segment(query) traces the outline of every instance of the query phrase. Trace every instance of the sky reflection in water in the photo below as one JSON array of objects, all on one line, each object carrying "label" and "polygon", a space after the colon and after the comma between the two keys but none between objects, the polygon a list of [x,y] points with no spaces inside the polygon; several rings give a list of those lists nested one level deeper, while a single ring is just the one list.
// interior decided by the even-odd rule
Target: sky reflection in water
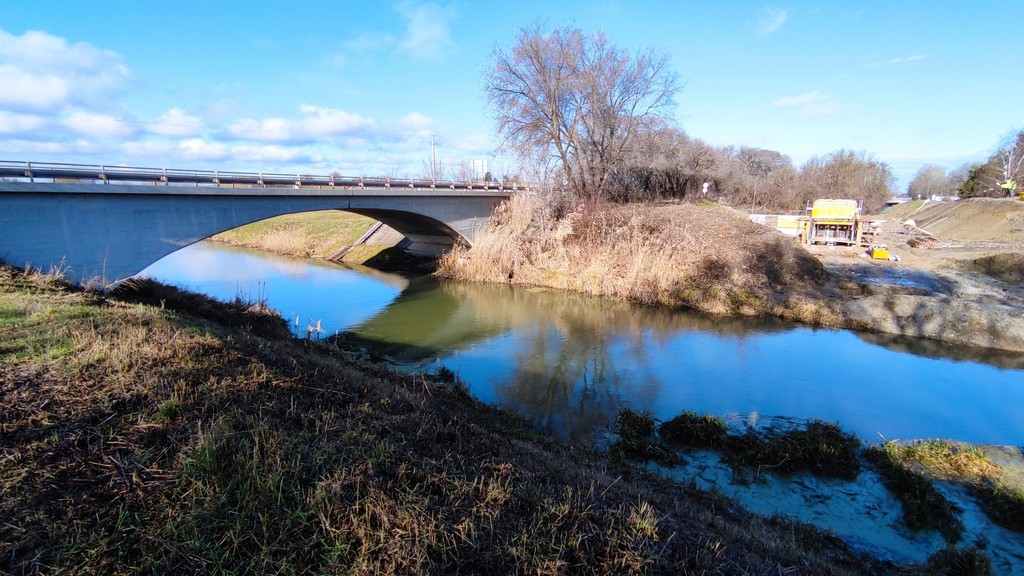
[{"label": "sky reflection in water", "polygon": [[343,332],[413,369],[430,372],[441,363],[456,371],[482,401],[508,407],[534,420],[538,426],[559,436],[582,438],[600,434],[618,411],[629,406],[666,420],[685,410],[722,415],[740,415],[747,420],[777,416],[831,420],[868,441],[938,437],[980,443],[1024,446],[1024,355],[986,355],[949,349],[941,344],[809,328],[776,321],[710,318],[549,291],[405,278],[201,243],[175,253],[147,269],[144,274],[223,298],[264,295],[287,319],[300,318],[299,334],[319,319],[327,333]]}]

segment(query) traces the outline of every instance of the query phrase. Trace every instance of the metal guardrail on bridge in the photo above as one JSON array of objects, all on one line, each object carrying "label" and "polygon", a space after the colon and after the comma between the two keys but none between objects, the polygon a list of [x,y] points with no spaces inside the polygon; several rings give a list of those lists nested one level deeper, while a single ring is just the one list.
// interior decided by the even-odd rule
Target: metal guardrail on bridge
[{"label": "metal guardrail on bridge", "polygon": [[232,187],[296,187],[389,188],[394,187],[428,189],[476,190],[530,190],[531,186],[509,182],[438,180],[424,179],[402,179],[387,177],[350,177],[334,175],[323,176],[315,175],[198,170],[42,162],[10,161],[0,160],[0,178],[11,178],[33,182],[39,179],[54,181],[63,180],[109,183],[151,183],[155,185],[182,185]]}]

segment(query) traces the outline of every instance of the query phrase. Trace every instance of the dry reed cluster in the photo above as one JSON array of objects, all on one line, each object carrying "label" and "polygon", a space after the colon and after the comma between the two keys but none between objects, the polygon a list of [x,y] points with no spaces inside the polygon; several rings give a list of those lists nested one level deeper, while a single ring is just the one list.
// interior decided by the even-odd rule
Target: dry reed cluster
[{"label": "dry reed cluster", "polygon": [[692,308],[714,314],[773,315],[819,324],[834,325],[840,320],[821,295],[828,275],[820,263],[785,236],[755,224],[736,211],[711,203],[604,204],[585,207],[560,219],[553,216],[543,196],[519,194],[496,209],[490,229],[469,250],[456,249],[439,262],[439,274],[463,280],[537,285],[595,295],[605,295],[640,303]]}]

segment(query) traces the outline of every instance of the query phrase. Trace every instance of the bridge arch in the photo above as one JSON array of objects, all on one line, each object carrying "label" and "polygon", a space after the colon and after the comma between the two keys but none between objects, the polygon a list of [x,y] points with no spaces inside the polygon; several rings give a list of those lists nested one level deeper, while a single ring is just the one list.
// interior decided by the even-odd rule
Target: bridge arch
[{"label": "bridge arch", "polygon": [[106,286],[134,275],[166,255],[222,231],[283,214],[322,210],[342,210],[376,218],[407,236],[411,242],[405,249],[414,253],[437,256],[456,243],[472,244],[478,232],[487,224],[493,207],[509,196],[510,192],[414,189],[256,188],[242,189],[177,186],[0,182],[0,258],[14,265],[61,270],[73,282]]}]

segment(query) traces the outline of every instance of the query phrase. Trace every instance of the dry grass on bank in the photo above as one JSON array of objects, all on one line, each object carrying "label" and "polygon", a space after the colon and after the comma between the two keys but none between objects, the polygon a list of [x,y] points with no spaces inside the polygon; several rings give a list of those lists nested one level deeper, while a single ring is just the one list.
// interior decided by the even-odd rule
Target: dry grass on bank
[{"label": "dry grass on bank", "polygon": [[342,247],[352,245],[373,223],[373,219],[346,212],[330,210],[285,215],[253,223],[215,235],[213,239],[227,244],[260,249],[277,254],[300,257],[329,258]]},{"label": "dry grass on bank", "polygon": [[547,214],[542,197],[520,194],[498,208],[490,229],[468,250],[454,250],[439,263],[440,275],[471,281],[504,282],[544,286],[596,295],[606,295],[640,303],[692,308],[715,314],[776,315],[817,324],[836,325],[838,318],[819,296],[829,275],[817,260],[781,234],[753,223],[732,209],[709,203],[678,203],[603,205],[574,213],[559,221]]},{"label": "dry grass on bank", "polygon": [[834,539],[802,526],[750,516],[722,499],[625,466],[618,467],[586,449],[536,442],[533,428],[513,416],[475,403],[461,388],[354,363],[343,351],[247,328],[267,322],[262,311],[222,305],[153,285],[130,286],[118,297],[81,292],[50,279],[0,267],[0,502],[0,572],[13,574],[256,573],[669,574],[884,573],[892,568],[853,555]]}]

